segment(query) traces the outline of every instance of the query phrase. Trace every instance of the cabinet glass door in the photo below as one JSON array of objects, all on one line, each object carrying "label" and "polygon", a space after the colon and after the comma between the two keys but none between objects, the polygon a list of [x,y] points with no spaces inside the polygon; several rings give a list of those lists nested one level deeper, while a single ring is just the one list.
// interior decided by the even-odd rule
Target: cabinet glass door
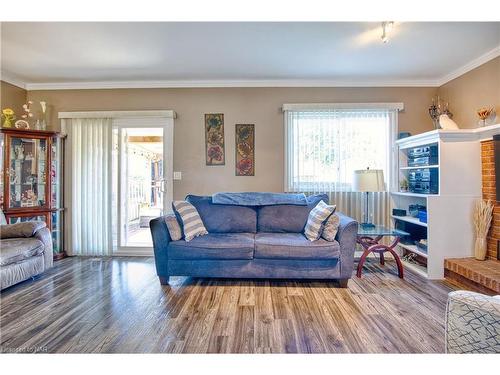
[{"label": "cabinet glass door", "polygon": [[9,151],[9,203],[9,208],[43,207],[47,206],[46,198],[47,180],[46,171],[47,139],[27,138],[11,137]]},{"label": "cabinet glass door", "polygon": [[0,207],[3,211],[6,207],[4,205],[4,178],[5,180],[4,173],[4,157],[5,145],[4,147],[5,138],[3,133],[0,133]]},{"label": "cabinet glass door", "polygon": [[22,222],[35,221],[39,221],[48,222],[48,218],[46,213],[44,213],[37,215],[38,214],[28,215],[9,215],[7,220],[9,224],[14,224]]},{"label": "cabinet glass door", "polygon": [[61,174],[61,140],[57,137],[52,138],[51,153],[50,179],[51,187],[51,208],[61,208],[61,189],[60,182],[62,181]]}]

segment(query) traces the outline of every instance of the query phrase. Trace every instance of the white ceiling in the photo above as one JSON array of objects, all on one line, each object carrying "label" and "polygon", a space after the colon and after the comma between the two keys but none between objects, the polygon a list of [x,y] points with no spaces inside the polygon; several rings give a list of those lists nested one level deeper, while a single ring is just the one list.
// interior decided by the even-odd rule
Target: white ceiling
[{"label": "white ceiling", "polygon": [[398,23],[389,43],[383,44],[380,39],[381,29],[380,23],[362,22],[307,23],[37,23],[2,23],[1,38],[1,68],[4,79],[26,83],[29,89],[45,88],[94,87],[232,86],[288,86],[293,85],[330,86],[390,85],[436,86],[500,54],[500,23]]}]

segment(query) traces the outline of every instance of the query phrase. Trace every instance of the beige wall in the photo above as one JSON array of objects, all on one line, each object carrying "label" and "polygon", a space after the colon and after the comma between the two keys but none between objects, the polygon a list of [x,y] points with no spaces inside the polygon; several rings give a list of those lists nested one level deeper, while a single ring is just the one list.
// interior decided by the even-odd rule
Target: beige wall
[{"label": "beige wall", "polygon": [[478,108],[492,106],[496,108],[497,118],[497,122],[500,122],[500,57],[497,57],[457,78],[440,87],[438,91],[441,98],[450,103],[450,110],[454,115],[454,119],[460,128],[474,128],[478,126],[478,118],[476,112]]},{"label": "beige wall", "polygon": [[[399,117],[399,131],[409,131],[414,134],[432,130],[432,124],[427,113],[427,108],[431,99],[437,93],[437,88],[208,88],[201,89],[143,89],[30,91],[28,95],[31,100],[36,101],[45,100],[50,104],[52,113],[52,126],[58,126],[57,111],[170,109],[176,111],[178,116],[174,128],[174,171],[182,171],[182,181],[174,181],[174,199],[182,199],[187,193],[208,194],[219,191],[283,191],[283,152],[283,116],[279,108],[285,103],[332,102],[404,102],[405,110]],[[235,123],[254,123],[256,127],[256,175],[252,177],[236,177],[234,169],[235,150],[234,141],[234,127]],[[225,113],[226,166],[210,167],[205,165],[204,152],[204,113]]]},{"label": "beige wall", "polygon": [[19,119],[22,114],[22,105],[26,103],[27,97],[27,91],[23,89],[0,80],[0,109],[9,108],[13,109],[16,114],[16,117]]}]

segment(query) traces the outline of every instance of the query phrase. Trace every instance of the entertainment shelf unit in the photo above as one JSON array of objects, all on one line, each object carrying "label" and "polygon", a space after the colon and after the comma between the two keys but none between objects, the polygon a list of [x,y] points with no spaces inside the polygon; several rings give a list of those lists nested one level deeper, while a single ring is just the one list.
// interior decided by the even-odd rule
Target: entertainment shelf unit
[{"label": "entertainment shelf unit", "polygon": [[[407,178],[410,171],[424,168],[435,169],[437,173],[437,188],[434,194],[424,194],[407,191],[391,192],[391,204],[393,208],[406,209],[407,216],[391,216],[393,226],[410,233],[410,238],[403,238],[397,249],[400,255],[414,254],[416,264],[403,260],[404,266],[430,279],[444,279],[444,258],[467,257],[473,256],[473,234],[472,213],[475,202],[481,198],[481,179],[480,132],[477,128],[470,130],[436,130],[398,140],[396,141],[398,156],[398,189],[402,179]],[[429,145],[437,145],[437,156],[429,165],[415,166],[408,165],[408,150]],[[427,215],[427,223],[421,221],[417,218],[409,215],[409,204],[418,204],[426,207]],[[418,248],[415,244],[420,239],[427,239],[427,251]],[[500,132],[500,126],[496,126],[490,132]]]}]

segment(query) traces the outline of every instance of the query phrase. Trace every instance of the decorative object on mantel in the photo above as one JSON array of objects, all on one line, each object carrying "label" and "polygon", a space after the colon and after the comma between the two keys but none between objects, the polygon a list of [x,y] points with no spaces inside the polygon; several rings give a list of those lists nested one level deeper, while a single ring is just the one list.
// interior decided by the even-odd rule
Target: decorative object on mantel
[{"label": "decorative object on mantel", "polygon": [[15,123],[15,127],[19,129],[28,129],[30,128],[29,119],[33,117],[33,113],[31,112],[31,108],[30,108],[33,103],[32,101],[28,101],[27,103],[23,105],[23,109],[25,113],[21,116],[23,120],[17,120]]},{"label": "decorative object on mantel", "polygon": [[459,129],[458,125],[446,114],[443,114],[439,116],[439,124],[442,129],[451,130],[455,130]]},{"label": "decorative object on mantel", "polygon": [[474,208],[473,220],[474,222],[474,229],[476,237],[474,251],[475,249],[475,258],[478,260],[485,260],[487,249],[487,244],[486,237],[491,223],[494,206],[490,200],[486,201],[481,199],[476,204]]},{"label": "decorative object on mantel", "polygon": [[493,118],[495,117],[495,112],[493,107],[484,107],[477,110],[477,113],[479,117],[482,122],[480,122],[480,126],[486,126],[486,122],[490,117]]},{"label": "decorative object on mantel", "polygon": [[236,176],[255,176],[255,128],[254,124],[235,124],[235,141],[236,155],[235,160],[236,166],[235,172]]},{"label": "decorative object on mantel", "polygon": [[448,118],[451,119],[453,118],[453,114],[449,110],[449,102],[443,103],[439,96],[435,97],[437,98],[432,98],[432,104],[428,110],[431,118],[436,129],[442,128],[440,121],[440,115],[447,115]]},{"label": "decorative object on mantel", "polygon": [[11,128],[12,126],[12,124],[15,119],[15,115],[14,111],[10,108],[6,108],[2,110],[1,118],[2,116],[3,120],[3,124],[2,126],[6,128]]},{"label": "decorative object on mantel", "polygon": [[206,162],[207,166],[225,165],[224,135],[224,114],[205,114],[205,120]]}]

